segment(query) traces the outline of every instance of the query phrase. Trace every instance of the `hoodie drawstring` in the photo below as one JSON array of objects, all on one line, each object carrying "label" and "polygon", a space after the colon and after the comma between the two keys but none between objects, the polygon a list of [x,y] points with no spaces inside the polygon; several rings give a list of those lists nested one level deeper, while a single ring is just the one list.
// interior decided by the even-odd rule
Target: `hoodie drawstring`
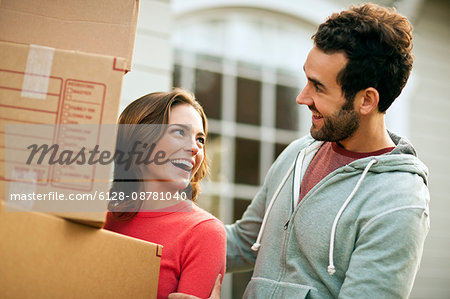
[{"label": "hoodie drawstring", "polygon": [[[337,214],[335,218],[332,226],[330,238],[329,253],[329,264],[327,270],[330,276],[336,272],[334,264],[334,246],[336,230],[337,224],[342,214],[354,196],[368,172],[372,166],[374,164],[378,162],[377,159],[372,159],[367,165],[364,170],[362,174],[354,188],[341,207]],[[277,197],[286,181],[293,170],[295,166],[295,161],[291,166],[282,180],[274,194],[271,199],[264,216],[256,241],[250,248],[254,251],[258,251],[261,245],[260,243],[265,226],[266,225],[268,216]]]},{"label": "hoodie drawstring", "polygon": [[258,251],[261,245],[260,243],[262,236],[267,220],[268,216],[277,197],[286,181],[293,170],[296,163],[294,162],[291,166],[272,197],[264,216],[257,238],[256,242],[250,248],[254,251]]},{"label": "hoodie drawstring", "polygon": [[341,207],[334,220],[331,231],[329,250],[329,264],[327,270],[330,276],[335,273],[334,258],[334,248],[335,236],[337,224],[343,212],[357,191],[372,165],[378,162],[376,159],[372,159],[365,168],[360,178],[355,186],[353,190],[344,203]]}]

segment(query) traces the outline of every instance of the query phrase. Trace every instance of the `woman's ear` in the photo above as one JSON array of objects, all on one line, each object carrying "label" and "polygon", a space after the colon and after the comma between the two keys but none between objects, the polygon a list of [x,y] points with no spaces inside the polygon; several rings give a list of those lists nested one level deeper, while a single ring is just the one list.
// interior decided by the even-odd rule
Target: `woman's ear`
[{"label": "woman's ear", "polygon": [[379,95],[378,91],[374,88],[373,87],[369,87],[359,92],[356,97],[357,97],[357,107],[354,108],[357,109],[361,115],[368,115],[372,113],[373,112],[378,112]]}]

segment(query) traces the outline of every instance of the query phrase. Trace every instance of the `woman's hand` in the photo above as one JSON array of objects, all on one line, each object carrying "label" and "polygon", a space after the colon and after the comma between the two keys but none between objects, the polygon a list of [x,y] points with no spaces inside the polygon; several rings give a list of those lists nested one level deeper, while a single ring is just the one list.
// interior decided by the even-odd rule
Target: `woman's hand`
[{"label": "woman's hand", "polygon": [[[221,293],[221,275],[220,273],[216,279],[216,280],[209,298],[207,299],[220,299]],[[168,296],[168,299],[201,299],[195,296],[181,293],[173,293]]]}]

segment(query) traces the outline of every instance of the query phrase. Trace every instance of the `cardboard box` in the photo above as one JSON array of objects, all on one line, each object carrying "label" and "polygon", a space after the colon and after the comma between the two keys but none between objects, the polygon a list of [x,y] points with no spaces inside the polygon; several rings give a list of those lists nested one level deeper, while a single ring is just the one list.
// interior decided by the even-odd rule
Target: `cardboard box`
[{"label": "cardboard box", "polygon": [[72,222],[46,214],[27,212],[4,212],[4,206],[0,203],[0,296],[5,299],[28,298],[156,298],[162,246],[114,233],[109,231],[97,229]]},{"label": "cardboard box", "polygon": [[[30,163],[26,164],[27,144],[68,144],[74,148],[86,145],[101,144],[110,148],[115,146],[115,136],[114,128],[107,130],[98,124],[116,124],[118,114],[125,63],[126,59],[43,47],[39,46],[0,42],[0,137],[0,197],[8,196],[10,191],[20,191],[24,193],[42,193],[56,192],[60,193],[92,194],[96,192],[108,192],[112,163],[105,165],[87,165],[82,169],[73,166]],[[95,201],[86,208],[72,207],[62,202],[51,203],[51,208],[45,206],[43,201],[29,201],[35,211],[55,212],[68,217],[100,226],[104,223],[106,207],[106,203]],[[67,133],[67,126],[79,126],[74,129]],[[72,203],[80,205],[82,201]],[[77,212],[69,215],[65,212]],[[25,156],[14,156],[22,153]]]},{"label": "cardboard box", "polygon": [[44,0],[0,0],[0,40],[18,43],[31,44],[37,44],[62,49],[80,51],[125,58],[127,60],[126,69],[131,69],[139,6],[139,0],[60,0],[56,1]]}]

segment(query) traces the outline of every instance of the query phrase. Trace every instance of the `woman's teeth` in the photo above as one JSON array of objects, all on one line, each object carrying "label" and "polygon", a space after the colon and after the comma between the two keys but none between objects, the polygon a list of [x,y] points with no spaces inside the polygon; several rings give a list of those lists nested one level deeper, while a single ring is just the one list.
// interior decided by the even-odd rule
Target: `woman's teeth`
[{"label": "woman's teeth", "polygon": [[186,160],[180,159],[174,159],[176,160],[171,160],[171,162],[173,165],[186,171],[190,171],[193,167],[193,164],[190,162]]}]

